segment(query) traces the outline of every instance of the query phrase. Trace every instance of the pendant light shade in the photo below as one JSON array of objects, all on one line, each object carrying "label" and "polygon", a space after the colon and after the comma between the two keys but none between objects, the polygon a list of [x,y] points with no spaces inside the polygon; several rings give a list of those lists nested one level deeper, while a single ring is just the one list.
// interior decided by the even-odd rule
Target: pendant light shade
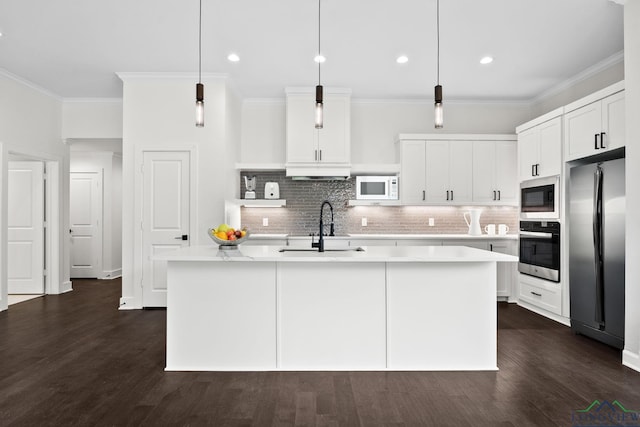
[{"label": "pendant light shade", "polygon": [[435,100],[434,107],[434,118],[435,128],[438,129],[443,128],[443,116],[442,93],[442,85],[435,85],[434,96]]},{"label": "pendant light shade", "polygon": [[440,42],[439,8],[439,0],[436,0],[437,4],[437,26],[436,24],[437,32],[437,84],[434,89],[434,125],[437,130],[443,128],[443,106],[442,102],[443,98],[442,93],[442,87],[440,84],[439,76]]},{"label": "pendant light shade", "polygon": [[[321,60],[318,60],[318,84],[316,87],[315,112],[315,129],[323,129],[323,88],[321,84],[321,73],[320,75]],[[320,0],[318,0],[318,59],[322,56],[321,50],[321,46],[320,42],[321,38],[320,26],[321,22],[320,19],[321,17]]]},{"label": "pendant light shade", "polygon": [[204,85],[201,83],[197,83],[196,86],[196,127],[204,127]]},{"label": "pendant light shade", "polygon": [[204,127],[204,86],[201,82],[201,52],[202,38],[201,34],[202,24],[201,26],[202,18],[202,0],[199,0],[199,13],[198,36],[198,82],[196,85],[196,127]]},{"label": "pendant light shade", "polygon": [[315,129],[323,129],[323,87],[319,84],[316,88],[316,93],[315,116]]}]

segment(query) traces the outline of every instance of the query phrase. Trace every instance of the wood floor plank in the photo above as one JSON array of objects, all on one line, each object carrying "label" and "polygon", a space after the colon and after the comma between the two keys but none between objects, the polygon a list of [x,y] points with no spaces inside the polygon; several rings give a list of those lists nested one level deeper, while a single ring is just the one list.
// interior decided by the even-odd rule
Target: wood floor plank
[{"label": "wood floor plank", "polygon": [[0,314],[0,426],[128,426],[376,426],[570,426],[572,413],[596,400],[617,400],[630,410],[640,410],[640,374],[621,365],[621,352],[586,337],[572,334],[569,328],[512,304],[498,303],[498,372],[165,372],[166,311],[160,310],[118,311],[121,281],[74,280],[74,292],[22,302]]}]

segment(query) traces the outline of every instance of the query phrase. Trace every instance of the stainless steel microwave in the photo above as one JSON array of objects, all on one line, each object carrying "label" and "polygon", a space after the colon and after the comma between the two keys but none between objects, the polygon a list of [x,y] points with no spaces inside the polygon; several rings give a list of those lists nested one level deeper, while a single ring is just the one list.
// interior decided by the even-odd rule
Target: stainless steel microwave
[{"label": "stainless steel microwave", "polygon": [[522,219],[557,219],[560,217],[559,188],[559,176],[551,176],[553,177],[540,178],[521,182],[520,215]]},{"label": "stainless steel microwave", "polygon": [[363,200],[398,200],[398,176],[394,175],[390,176],[356,176],[356,199]]}]

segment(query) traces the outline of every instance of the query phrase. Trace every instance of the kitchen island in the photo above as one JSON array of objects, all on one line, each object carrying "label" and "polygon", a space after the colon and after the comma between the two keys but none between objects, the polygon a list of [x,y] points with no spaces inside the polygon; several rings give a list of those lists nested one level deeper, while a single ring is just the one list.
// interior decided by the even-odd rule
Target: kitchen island
[{"label": "kitchen island", "polygon": [[300,370],[497,370],[496,262],[517,262],[518,257],[461,246],[367,247],[362,250],[310,251],[300,250],[284,251],[274,246],[242,246],[236,250],[220,250],[215,246],[194,246],[156,256],[167,261],[167,349],[166,370],[209,371]]}]

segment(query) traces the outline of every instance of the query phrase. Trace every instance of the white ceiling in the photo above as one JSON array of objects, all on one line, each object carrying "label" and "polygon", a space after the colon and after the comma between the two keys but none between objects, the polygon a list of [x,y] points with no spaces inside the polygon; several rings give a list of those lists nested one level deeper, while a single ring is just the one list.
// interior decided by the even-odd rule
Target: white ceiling
[{"label": "white ceiling", "polygon": [[[198,72],[198,0],[0,0],[0,68],[65,98],[122,97],[122,84],[115,72]],[[623,50],[623,7],[608,0],[441,0],[441,78],[445,99],[527,101],[564,82],[588,68],[609,59]],[[355,98],[393,98],[432,99],[436,77],[436,0],[322,0],[322,50],[328,61],[322,65],[322,83],[326,86],[351,87]],[[313,61],[317,48],[317,0],[203,0],[203,73],[226,73],[244,98],[283,97],[286,86],[314,86],[317,82],[317,66]],[[478,60],[488,53],[496,58],[492,64],[482,67]],[[409,62],[401,66],[394,61],[399,54],[408,55]],[[231,64],[225,57],[235,51],[242,60]]]}]

